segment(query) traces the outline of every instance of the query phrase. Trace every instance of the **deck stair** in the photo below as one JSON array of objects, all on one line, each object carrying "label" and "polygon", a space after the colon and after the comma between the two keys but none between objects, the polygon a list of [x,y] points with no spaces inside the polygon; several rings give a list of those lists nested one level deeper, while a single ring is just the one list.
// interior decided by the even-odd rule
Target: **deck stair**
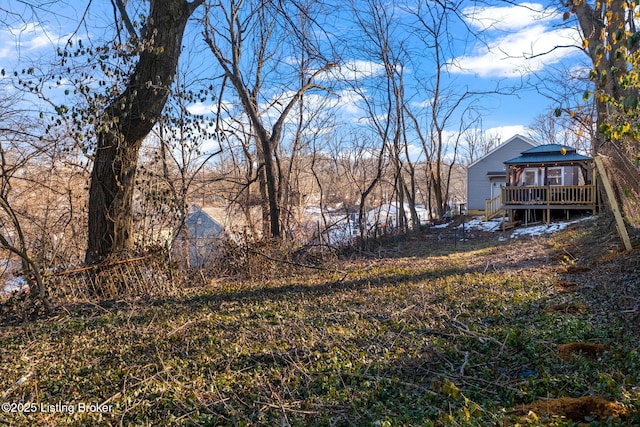
[{"label": "deck stair", "polygon": [[497,217],[503,214],[502,194],[500,193],[490,200],[486,200],[485,205],[485,213],[484,220],[487,221]]}]

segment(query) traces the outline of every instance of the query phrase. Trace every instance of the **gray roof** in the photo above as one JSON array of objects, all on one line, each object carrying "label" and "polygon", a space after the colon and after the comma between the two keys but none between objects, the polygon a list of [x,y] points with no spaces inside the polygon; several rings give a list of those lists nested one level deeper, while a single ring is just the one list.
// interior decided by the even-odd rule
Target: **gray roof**
[{"label": "gray roof", "polygon": [[583,162],[592,160],[591,157],[577,153],[575,148],[570,147],[558,144],[546,144],[532,148],[521,153],[521,156],[503,162],[508,165],[519,164],[526,164],[555,163]]},{"label": "gray roof", "polygon": [[495,147],[487,153],[478,159],[471,163],[468,167],[469,168],[482,161],[486,158],[492,155],[496,152],[503,149],[507,146],[513,142],[517,140],[523,141],[535,148],[536,143],[528,138],[518,134],[516,134],[503,143]]}]

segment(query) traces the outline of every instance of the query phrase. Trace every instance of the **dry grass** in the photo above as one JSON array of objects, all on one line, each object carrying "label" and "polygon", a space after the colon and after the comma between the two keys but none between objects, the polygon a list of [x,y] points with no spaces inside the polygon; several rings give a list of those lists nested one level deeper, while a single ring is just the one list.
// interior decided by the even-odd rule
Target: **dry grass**
[{"label": "dry grass", "polygon": [[569,304],[565,303],[563,304],[554,304],[550,306],[546,309],[547,313],[552,314],[562,313],[567,314],[577,314],[587,312],[590,310],[586,304]]},{"label": "dry grass", "polygon": [[591,420],[605,422],[608,420],[617,420],[628,413],[626,408],[618,403],[609,401],[595,396],[586,396],[578,398],[570,398],[566,397],[555,399],[538,400],[521,408],[522,413],[532,417],[564,417],[571,421],[580,422],[589,425],[585,420]]},{"label": "dry grass", "polygon": [[558,346],[558,353],[560,358],[566,361],[571,361],[578,354],[593,360],[598,358],[603,355],[605,351],[610,349],[606,346],[601,344],[587,343],[580,343],[574,342],[572,343],[562,344]]},{"label": "dry grass", "polygon": [[[54,317],[0,328],[0,390],[4,402],[48,404],[97,402],[113,409],[106,413],[0,412],[0,422],[16,425],[320,425],[457,426],[466,425],[566,425],[586,421],[546,416],[523,418],[514,410],[543,398],[576,398],[594,395],[622,406],[617,418],[593,420],[600,425],[640,424],[640,356],[638,335],[631,330],[634,314],[630,303],[623,311],[611,312],[609,302],[632,294],[629,271],[624,281],[611,275],[614,261],[586,261],[574,246],[588,234],[578,227],[554,238],[504,243],[486,239],[436,246],[430,235],[385,246],[363,258],[337,259],[325,269],[298,268],[276,276],[256,274],[255,279],[220,279],[200,288],[191,287],[178,296],[68,306]],[[566,361],[558,360],[558,345],[572,342],[596,342],[610,349],[594,360],[578,355]],[[575,260],[590,265],[590,272],[566,274],[565,258],[557,258],[559,244]],[[590,276],[608,280],[606,297],[600,297]],[[576,292],[566,293],[554,285],[559,281],[581,283]],[[548,311],[549,306],[587,306],[586,310]],[[275,270],[278,257],[269,252],[269,270]]]}]

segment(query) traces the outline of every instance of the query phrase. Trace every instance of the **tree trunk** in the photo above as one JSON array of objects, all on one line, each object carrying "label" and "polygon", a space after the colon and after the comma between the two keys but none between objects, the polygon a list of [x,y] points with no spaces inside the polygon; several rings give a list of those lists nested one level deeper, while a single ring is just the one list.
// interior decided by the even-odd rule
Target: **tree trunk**
[{"label": "tree trunk", "polygon": [[139,60],[123,93],[111,102],[105,109],[99,122],[98,143],[95,154],[89,194],[88,245],[85,257],[86,264],[97,263],[112,255],[132,249],[134,244],[132,204],[138,154],[142,142],[158,121],[168,97],[177,67],[184,30],[188,19],[193,12],[203,1],[164,0],[151,2],[150,10]]},{"label": "tree trunk", "polygon": [[262,145],[267,194],[269,210],[270,230],[270,235],[275,239],[280,239],[281,235],[280,230],[280,207],[277,186],[279,185],[277,179],[276,167],[274,159],[274,144],[271,139],[259,138]]},{"label": "tree trunk", "polygon": [[431,175],[431,182],[435,198],[435,201],[438,217],[442,218],[447,210],[446,201],[443,196],[444,191],[442,181],[440,165],[439,160],[436,165],[435,172],[432,168]]},{"label": "tree trunk", "polygon": [[640,170],[631,162],[640,158],[640,147],[636,137],[622,134],[616,136],[614,130],[625,121],[634,122],[637,118],[638,89],[636,85],[628,85],[625,75],[638,67],[632,58],[637,55],[640,46],[634,11],[624,0],[613,0],[606,2],[597,2],[593,7],[589,2],[574,0],[571,4],[571,11],[576,15],[585,43],[586,52],[592,61],[593,71],[591,76],[595,86],[596,126],[597,130],[592,141],[592,149],[593,155],[603,154],[608,162],[609,177],[617,191],[618,200],[623,206],[626,218],[636,229],[640,223],[640,210],[637,206],[637,198],[640,193]]},{"label": "tree trunk", "polygon": [[258,180],[260,197],[260,201],[262,224],[262,236],[266,237],[271,235],[270,210],[268,200],[269,200],[267,188],[267,179],[265,169],[264,157],[260,154],[260,158],[263,162],[260,167],[258,171]]},{"label": "tree trunk", "polygon": [[571,7],[576,16],[582,34],[587,43],[586,51],[592,62],[596,76],[593,80],[595,85],[596,124],[598,130],[592,143],[592,150],[594,155],[598,153],[601,145],[605,142],[601,131],[607,123],[615,122],[623,113],[615,108],[607,99],[621,100],[629,91],[625,89],[620,77],[628,70],[627,59],[624,54],[617,54],[625,49],[632,51],[637,49],[637,45],[627,44],[627,38],[617,35],[617,31],[626,28],[628,16],[625,0],[613,0],[609,2],[598,2],[594,9],[587,1],[573,1]]}]

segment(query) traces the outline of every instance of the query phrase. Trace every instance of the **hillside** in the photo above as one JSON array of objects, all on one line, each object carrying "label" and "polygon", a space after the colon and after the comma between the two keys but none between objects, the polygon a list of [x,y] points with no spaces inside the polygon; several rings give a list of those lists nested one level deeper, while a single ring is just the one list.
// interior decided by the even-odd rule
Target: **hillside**
[{"label": "hillside", "polygon": [[639,253],[620,254],[606,219],[598,223],[578,224],[552,235],[501,242],[494,236],[480,235],[455,245],[426,234],[381,247],[373,257],[337,261],[323,269],[300,269],[283,277],[266,280],[219,279],[206,286],[187,289],[179,296],[152,300],[118,301],[64,307],[55,317],[0,328],[0,391],[4,404],[0,422],[12,425],[327,425],[426,426],[493,425],[640,425]]}]

